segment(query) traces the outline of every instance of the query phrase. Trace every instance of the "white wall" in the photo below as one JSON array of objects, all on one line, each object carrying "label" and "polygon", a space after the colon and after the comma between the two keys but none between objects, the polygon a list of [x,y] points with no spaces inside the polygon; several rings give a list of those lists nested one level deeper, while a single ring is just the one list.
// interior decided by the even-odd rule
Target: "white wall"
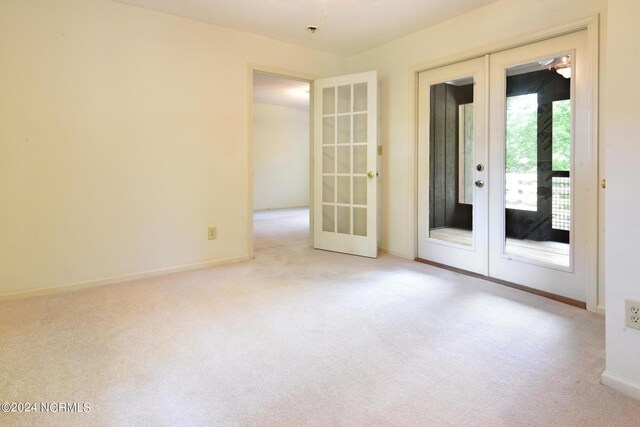
[{"label": "white wall", "polygon": [[[136,274],[194,264],[247,258],[249,243],[249,155],[247,142],[250,63],[317,76],[337,75],[346,72],[345,58],[248,34],[106,0],[2,0],[0,10],[0,296],[41,288],[131,277]],[[207,226],[218,226],[218,240],[207,241]]]},{"label": "white wall", "polygon": [[[413,87],[410,70],[433,61],[438,61],[520,36],[525,36],[592,16],[597,13],[601,13],[601,43],[606,40],[606,0],[502,0],[366,52],[350,58],[350,72],[378,69],[382,94],[381,106],[383,158],[382,163],[383,206],[382,219],[382,247],[391,253],[408,258],[415,256],[415,232],[412,227],[415,204],[415,159],[413,109],[411,94]],[[603,63],[600,70],[602,78],[607,69]]]},{"label": "white wall", "polygon": [[253,103],[253,208],[257,210],[309,206],[309,142],[310,134],[309,109],[295,108],[281,106]]},{"label": "white wall", "polygon": [[640,3],[636,0],[609,0],[609,25],[607,66],[611,69],[606,106],[607,173],[606,206],[606,352],[606,370],[602,381],[640,399],[640,331],[625,328],[624,323],[625,298],[640,299],[640,282],[638,270],[640,231],[638,224],[638,213],[640,209],[640,195],[632,172],[637,170],[640,157],[640,130],[638,123],[640,116],[640,88],[637,83],[637,75],[640,68],[640,29],[637,24],[640,13]]}]

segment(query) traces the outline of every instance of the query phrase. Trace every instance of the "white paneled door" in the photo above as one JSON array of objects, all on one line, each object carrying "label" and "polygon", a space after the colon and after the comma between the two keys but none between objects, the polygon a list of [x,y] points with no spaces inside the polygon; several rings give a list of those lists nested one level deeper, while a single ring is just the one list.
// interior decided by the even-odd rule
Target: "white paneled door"
[{"label": "white paneled door", "polygon": [[314,201],[313,214],[314,232],[314,248],[370,257],[377,257],[377,193],[378,175],[376,166],[377,158],[377,72],[368,72],[318,80],[314,81]]}]

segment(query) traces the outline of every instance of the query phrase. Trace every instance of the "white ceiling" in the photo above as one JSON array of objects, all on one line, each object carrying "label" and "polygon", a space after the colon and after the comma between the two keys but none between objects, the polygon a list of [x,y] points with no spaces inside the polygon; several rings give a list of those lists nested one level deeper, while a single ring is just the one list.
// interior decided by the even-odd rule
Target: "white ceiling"
[{"label": "white ceiling", "polygon": [[254,72],[253,81],[253,103],[275,105],[308,110],[309,106],[309,95],[310,83],[308,82],[290,79],[270,74]]},{"label": "white ceiling", "polygon": [[[359,53],[445,20],[496,1],[491,0],[219,0],[115,0],[120,2],[207,22],[217,25],[249,32],[292,43],[307,46],[342,55]],[[316,34],[311,34],[305,29],[310,24],[318,27]]]}]

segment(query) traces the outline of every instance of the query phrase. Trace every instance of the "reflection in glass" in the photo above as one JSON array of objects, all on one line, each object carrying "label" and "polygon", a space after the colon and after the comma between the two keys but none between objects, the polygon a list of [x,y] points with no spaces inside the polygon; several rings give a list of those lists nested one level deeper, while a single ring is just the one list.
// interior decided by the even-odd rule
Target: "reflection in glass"
[{"label": "reflection in glass", "polygon": [[473,115],[474,113],[473,104],[461,104],[459,108],[458,116],[459,120],[458,143],[459,167],[459,203],[473,204],[473,182],[474,178],[473,174],[474,169],[473,158]]},{"label": "reflection in glass", "polygon": [[351,234],[351,217],[350,219],[351,208],[342,206],[337,206],[338,218],[338,223],[337,232],[343,234]]},{"label": "reflection in glass", "polygon": [[473,78],[469,77],[430,86],[429,173],[429,238],[436,239],[468,246],[473,244],[473,181],[474,177],[473,128]]},{"label": "reflection in glass", "polygon": [[342,174],[347,173],[345,174],[351,173],[351,147],[347,146],[337,146],[338,154],[338,173]]},{"label": "reflection in glass", "polygon": [[366,208],[354,207],[353,210],[353,234],[355,235],[362,236],[366,237],[367,233],[367,217],[366,212],[367,214]]},{"label": "reflection in glass", "polygon": [[351,85],[342,86],[338,87],[338,113],[347,113],[351,112]]},{"label": "reflection in glass", "polygon": [[335,210],[334,205],[323,205],[322,210],[323,214],[322,225],[322,230],[326,232],[335,232]]},{"label": "reflection in glass", "polygon": [[322,141],[323,145],[335,144],[335,117],[323,117]]},{"label": "reflection in glass", "polygon": [[367,143],[367,114],[365,113],[363,114],[357,114],[353,116],[353,122],[354,132],[353,143]]},{"label": "reflection in glass", "polygon": [[360,83],[354,85],[354,111],[358,112],[359,111],[367,111],[367,83]]},{"label": "reflection in glass", "polygon": [[567,55],[553,58],[545,58],[533,63],[507,69],[505,137],[505,254],[561,266],[570,266],[570,243],[571,137],[571,57]]},{"label": "reflection in glass", "polygon": [[506,105],[506,142],[505,185],[506,190],[505,199],[506,208],[533,211],[537,211],[537,120],[538,98],[536,93],[508,97]]},{"label": "reflection in glass", "polygon": [[323,174],[333,174],[335,170],[335,147],[332,146],[328,147],[323,147],[323,158],[322,163],[323,171],[322,169]]},{"label": "reflection in glass", "polygon": [[335,88],[333,87],[323,88],[323,105],[322,114],[324,115],[329,114],[333,114],[335,111]]},{"label": "reflection in glass", "polygon": [[347,115],[348,116],[338,116],[338,131],[337,144],[347,144],[351,143],[351,116]]}]

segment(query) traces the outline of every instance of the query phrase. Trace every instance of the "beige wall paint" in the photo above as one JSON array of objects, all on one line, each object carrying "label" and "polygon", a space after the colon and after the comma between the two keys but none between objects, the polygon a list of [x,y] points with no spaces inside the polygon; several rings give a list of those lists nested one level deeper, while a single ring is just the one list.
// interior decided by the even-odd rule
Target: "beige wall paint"
[{"label": "beige wall paint", "polygon": [[636,183],[632,181],[632,172],[637,170],[640,156],[640,129],[637,124],[640,113],[640,87],[635,84],[640,63],[640,30],[637,23],[640,12],[640,3],[636,0],[609,0],[609,27],[607,65],[611,71],[607,87],[606,117],[607,185],[605,202],[606,208],[606,317],[606,369],[603,379],[606,383],[640,399],[640,331],[625,328],[624,318],[625,298],[640,299],[640,283],[638,279],[638,250],[637,243],[640,239],[640,230],[637,225],[640,200]]},{"label": "beige wall paint", "polygon": [[309,110],[305,109],[253,103],[253,206],[256,210],[309,206],[309,147],[310,133]]},{"label": "beige wall paint", "polygon": [[[141,273],[204,262],[247,258],[249,249],[249,194],[248,95],[250,63],[317,76],[337,75],[346,72],[346,59],[310,49],[105,0],[2,0],[0,8],[0,208],[0,295],[74,283],[84,283],[114,277],[122,279]],[[207,226],[218,226],[218,241],[207,241]]]},{"label": "beige wall paint", "polygon": [[[411,92],[414,88],[410,70],[424,68],[429,64],[474,51],[482,51],[482,48],[570,23],[597,14],[606,17],[606,0],[542,0],[534,2],[527,0],[503,0],[471,12],[350,58],[350,73],[373,69],[378,70],[382,94],[381,98],[382,142],[384,155],[382,161],[383,178],[382,209],[382,235],[381,246],[391,253],[408,258],[415,256],[415,232],[413,228],[415,203],[415,164],[413,106]],[[601,25],[601,45],[606,39],[606,23]],[[601,76],[607,71],[602,63]]]}]

